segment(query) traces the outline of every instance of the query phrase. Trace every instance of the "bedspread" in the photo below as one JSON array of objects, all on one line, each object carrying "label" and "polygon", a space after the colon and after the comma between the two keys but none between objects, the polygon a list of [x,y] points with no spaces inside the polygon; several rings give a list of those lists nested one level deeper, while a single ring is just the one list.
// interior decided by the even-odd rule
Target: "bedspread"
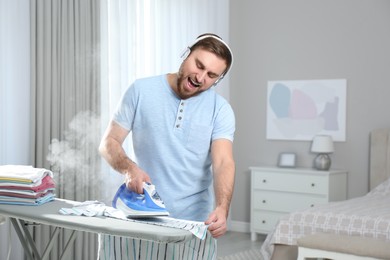
[{"label": "bedspread", "polygon": [[268,235],[262,247],[261,251],[264,259],[270,259],[273,251],[274,244],[296,245],[299,238],[309,234],[322,233],[328,233],[348,235],[356,235],[366,237],[378,238],[390,241],[390,179],[389,179],[364,196],[343,201],[329,203],[305,210],[293,212],[280,219],[274,231]]}]

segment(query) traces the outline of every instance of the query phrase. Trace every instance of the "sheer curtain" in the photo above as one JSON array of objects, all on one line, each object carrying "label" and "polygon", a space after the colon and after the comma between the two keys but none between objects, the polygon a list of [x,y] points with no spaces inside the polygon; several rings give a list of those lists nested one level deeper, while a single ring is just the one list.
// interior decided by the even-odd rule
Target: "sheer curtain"
[{"label": "sheer curtain", "polygon": [[[133,1],[121,0],[103,0],[101,20],[102,30],[102,96],[102,129],[105,128],[122,94],[136,78],[172,72],[176,72],[181,62],[180,56],[186,46],[193,42],[197,36],[206,32],[216,33],[225,40],[229,42],[229,1],[223,0],[137,0]],[[110,170],[107,165],[103,165],[107,176],[107,184],[109,188],[105,189],[105,195],[108,201],[113,196],[119,184],[123,181],[120,175]],[[228,76],[215,89],[228,99],[229,95]],[[130,137],[126,144],[128,153],[132,154]]]},{"label": "sheer curtain", "polygon": [[[56,193],[59,198],[81,201],[98,199],[100,187],[100,157],[97,152],[97,148],[100,138],[100,123],[97,118],[100,111],[100,22],[100,2],[93,0],[65,1],[58,0],[30,0],[30,4],[31,64],[31,92],[30,96],[31,104],[31,124],[30,128],[31,138],[31,160],[33,166],[51,169],[54,173],[56,184]],[[96,234],[80,232],[68,253],[69,259],[92,259],[96,258],[97,247]],[[53,232],[52,228],[47,226],[32,226],[33,237],[40,251],[43,252],[44,247],[50,239],[49,235]],[[65,246],[65,242],[70,235],[67,230],[59,236],[58,242],[50,255],[50,259],[60,259],[60,253]]]}]

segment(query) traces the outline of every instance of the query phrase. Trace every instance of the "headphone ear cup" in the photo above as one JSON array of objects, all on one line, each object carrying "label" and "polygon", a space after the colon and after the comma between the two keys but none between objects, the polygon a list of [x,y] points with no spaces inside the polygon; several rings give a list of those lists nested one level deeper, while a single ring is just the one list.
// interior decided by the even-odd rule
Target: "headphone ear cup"
[{"label": "headphone ear cup", "polygon": [[223,79],[225,75],[224,74],[222,75],[216,80],[212,86],[215,87],[219,82],[219,81]]},{"label": "headphone ear cup", "polygon": [[191,51],[189,47],[187,47],[183,52],[181,55],[181,58],[184,60],[188,57]]},{"label": "headphone ear cup", "polygon": [[219,83],[220,79],[217,79],[212,86],[214,87]]}]

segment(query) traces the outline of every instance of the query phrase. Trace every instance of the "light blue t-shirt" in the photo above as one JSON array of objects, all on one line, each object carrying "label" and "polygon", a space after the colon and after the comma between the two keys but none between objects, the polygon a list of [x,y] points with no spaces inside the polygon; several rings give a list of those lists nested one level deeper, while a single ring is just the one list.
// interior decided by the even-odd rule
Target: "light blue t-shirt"
[{"label": "light blue t-shirt", "polygon": [[114,115],[113,120],[126,129],[132,132],[134,150],[136,158],[133,158],[142,169],[148,173],[159,194],[163,200],[167,209],[172,217],[197,221],[202,221],[206,220],[214,205],[214,197],[212,185],[212,176],[210,147],[213,140],[220,139],[227,139],[233,141],[235,129],[235,119],[233,110],[227,101],[212,89],[204,92],[197,96],[188,99],[182,100],[177,96],[168,84],[167,74],[136,80],[127,90],[122,97],[121,101]]}]

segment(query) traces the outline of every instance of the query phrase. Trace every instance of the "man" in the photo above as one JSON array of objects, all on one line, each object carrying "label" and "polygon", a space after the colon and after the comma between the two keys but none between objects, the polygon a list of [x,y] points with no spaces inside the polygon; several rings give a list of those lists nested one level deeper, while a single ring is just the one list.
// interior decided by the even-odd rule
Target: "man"
[{"label": "man", "polygon": [[[232,147],[235,125],[234,113],[229,103],[211,88],[222,79],[231,67],[233,60],[233,55],[228,45],[215,34],[206,34],[198,37],[194,44],[190,45],[183,55],[183,61],[178,72],[136,80],[123,96],[117,110],[104,135],[99,148],[100,153],[114,169],[124,175],[127,187],[138,193],[143,193],[143,182],[150,182],[154,184],[171,217],[196,221],[204,221],[212,237],[217,238],[225,234],[227,227],[227,218],[233,191],[235,170]],[[123,142],[131,131],[132,135],[135,158],[129,158],[122,147]]]}]

